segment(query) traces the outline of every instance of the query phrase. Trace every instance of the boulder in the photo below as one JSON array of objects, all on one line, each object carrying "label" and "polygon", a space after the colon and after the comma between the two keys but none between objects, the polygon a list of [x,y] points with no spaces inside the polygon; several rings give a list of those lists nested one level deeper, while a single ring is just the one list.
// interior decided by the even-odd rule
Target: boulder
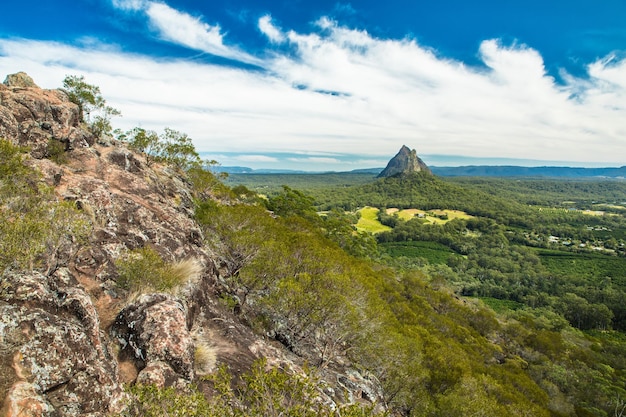
[{"label": "boulder", "polygon": [[50,141],[58,141],[68,150],[83,147],[93,146],[96,138],[80,126],[80,111],[77,105],[69,101],[65,93],[59,90],[45,90],[38,87],[27,74],[21,73],[8,75],[4,83],[0,85],[0,136],[5,138],[20,146],[28,146],[31,150],[31,155],[38,159],[48,157],[50,152],[49,147]]},{"label": "boulder", "polygon": [[147,294],[139,297],[137,301],[124,308],[117,316],[111,329],[111,335],[122,347],[120,357],[124,359],[132,359],[140,370],[139,379],[155,382],[166,385],[170,385],[180,378],[190,381],[194,376],[194,345],[192,336],[187,326],[187,310],[182,301],[168,294]]}]

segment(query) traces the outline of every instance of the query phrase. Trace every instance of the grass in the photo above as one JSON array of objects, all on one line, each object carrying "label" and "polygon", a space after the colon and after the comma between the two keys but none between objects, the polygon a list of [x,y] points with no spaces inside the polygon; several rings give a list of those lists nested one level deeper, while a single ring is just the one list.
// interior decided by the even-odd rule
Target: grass
[{"label": "grass", "polygon": [[143,247],[129,252],[116,261],[117,270],[119,275],[117,281],[118,286],[131,292],[141,294],[154,291],[161,292],[175,293],[188,283],[195,283],[200,279],[202,268],[198,262],[192,259],[184,260],[173,263],[166,263],[156,251],[150,247]]},{"label": "grass", "polygon": [[217,356],[215,348],[207,341],[203,339],[196,340],[194,354],[194,369],[197,375],[207,375],[214,371],[216,367]]},{"label": "grass", "polygon": [[459,210],[437,209],[427,211],[418,209],[408,209],[400,210],[396,208],[387,208],[387,214],[392,214],[397,213],[399,218],[406,221],[411,219],[416,216],[420,216],[430,223],[443,224],[455,219],[469,219],[475,217]]},{"label": "grass", "polygon": [[[397,208],[390,208],[386,210],[386,214],[397,214],[399,218],[405,221],[412,219],[416,216],[420,216],[430,223],[443,224],[455,219],[469,219],[474,217],[460,210],[442,210],[438,209],[434,210],[426,211],[418,209],[406,209],[400,210]],[[364,231],[375,234],[391,230],[391,228],[380,223],[377,216],[380,209],[368,206],[358,210],[361,216],[356,226],[358,230]]]},{"label": "grass", "polygon": [[391,228],[380,223],[377,217],[379,210],[378,208],[368,207],[364,207],[358,211],[361,215],[358,222],[356,226],[358,230],[364,231],[375,234],[378,233],[391,230]]}]

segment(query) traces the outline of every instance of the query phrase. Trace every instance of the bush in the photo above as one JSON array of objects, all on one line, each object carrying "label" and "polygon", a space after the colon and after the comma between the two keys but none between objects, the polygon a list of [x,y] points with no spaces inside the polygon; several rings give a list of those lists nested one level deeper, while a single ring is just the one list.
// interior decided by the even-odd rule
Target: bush
[{"label": "bush", "polygon": [[139,249],[130,251],[126,256],[116,262],[119,275],[117,282],[119,287],[140,293],[152,291],[159,291],[170,292],[189,281],[197,280],[200,275],[200,268],[194,261],[190,260],[183,261],[173,264],[166,263],[158,253],[150,247],[144,247]]},{"label": "bush", "polygon": [[29,269],[42,268],[47,275],[62,264],[66,264],[74,251],[86,240],[90,230],[90,222],[71,203],[58,203],[51,189],[42,183],[38,172],[24,164],[22,158],[22,150],[5,140],[0,140],[0,271],[10,266],[19,269]]},{"label": "bush", "polygon": [[172,388],[158,388],[153,385],[136,385],[129,388],[132,399],[123,417],[191,416],[216,417],[276,417],[280,416],[301,417],[334,416],[355,417],[382,416],[373,412],[373,407],[354,404],[340,405],[338,409],[322,401],[318,380],[306,370],[301,374],[291,374],[278,367],[268,368],[266,359],[260,359],[254,363],[251,370],[236,380],[226,367],[222,367],[214,374],[205,378],[212,386],[214,393],[208,400],[197,388],[192,387],[186,392],[178,392]]}]

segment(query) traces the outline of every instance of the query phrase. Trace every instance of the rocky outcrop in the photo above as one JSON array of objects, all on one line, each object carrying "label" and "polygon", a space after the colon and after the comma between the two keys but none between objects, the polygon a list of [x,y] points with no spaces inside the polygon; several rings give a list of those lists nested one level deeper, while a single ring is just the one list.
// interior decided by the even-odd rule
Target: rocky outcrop
[{"label": "rocky outcrop", "polygon": [[[215,363],[228,365],[235,374],[246,372],[257,358],[266,357],[268,364],[301,373],[305,361],[275,341],[252,330],[248,324],[221,303],[216,294],[217,270],[203,243],[204,236],[194,219],[194,206],[189,186],[177,170],[157,163],[147,165],[143,156],[114,141],[109,146],[99,143],[81,126],[79,110],[61,90],[42,90],[25,73],[10,75],[0,87],[0,137],[31,149],[26,163],[35,167],[60,200],[73,204],[89,219],[90,231],[87,241],[73,241],[55,255],[58,261],[48,273],[1,271],[0,296],[0,416],[104,416],[121,411],[127,402],[121,383],[148,383],[160,386],[183,387],[198,380],[197,376],[215,369]],[[192,259],[201,271],[199,278],[178,289],[176,294],[143,294],[134,299],[116,284],[118,276],[116,261],[127,251],[145,246],[152,248],[168,263]],[[322,394],[327,402],[382,401],[375,384],[346,367],[339,369],[325,368],[321,376],[330,389]],[[49,159],[51,149],[58,150],[61,143],[64,163],[60,164]],[[197,371],[196,356],[204,348],[204,369]]]},{"label": "rocky outcrop", "polygon": [[183,301],[167,294],[150,294],[142,296],[135,302],[124,308],[116,318],[111,330],[112,337],[119,343],[122,348],[121,357],[132,360],[140,370],[138,380],[163,386],[181,385],[177,379],[182,378],[190,382],[194,376],[194,346],[192,336],[187,327],[187,310]]},{"label": "rocky outcrop", "polygon": [[391,159],[386,167],[378,176],[380,178],[402,175],[418,172],[423,172],[431,174],[431,172],[427,165],[417,156],[416,150],[410,150],[407,146],[403,145],[399,152]]},{"label": "rocky outcrop", "polygon": [[19,73],[11,74],[7,75],[4,81],[4,84],[9,87],[20,88],[39,88],[34,81],[29,75],[24,72],[17,72]]},{"label": "rocky outcrop", "polygon": [[2,277],[2,285],[0,291],[0,391],[4,404],[3,409],[6,416],[37,415],[79,416],[91,413],[104,416],[108,412],[118,412],[123,405],[124,393],[118,381],[116,363],[109,349],[106,335],[99,328],[98,316],[90,298],[77,282],[66,275],[47,277],[37,272],[19,273],[6,272]]},{"label": "rocky outcrop", "polygon": [[38,87],[29,76],[23,73],[8,75],[3,84],[0,84],[0,136],[9,140],[17,145],[29,147],[33,157],[40,159],[48,156],[56,142],[58,148],[67,150],[91,146],[95,142],[95,138],[88,132],[80,127],[79,109],[77,105],[70,102],[65,93],[59,90],[45,90]]}]

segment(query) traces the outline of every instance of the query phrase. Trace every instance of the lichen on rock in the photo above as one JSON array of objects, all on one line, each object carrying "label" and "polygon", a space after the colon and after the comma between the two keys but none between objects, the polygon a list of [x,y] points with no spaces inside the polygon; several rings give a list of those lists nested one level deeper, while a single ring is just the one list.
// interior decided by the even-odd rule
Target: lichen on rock
[{"label": "lichen on rock", "polygon": [[98,317],[89,297],[74,283],[69,287],[36,271],[21,273],[5,272],[2,277],[2,290],[0,294],[0,350],[3,358],[0,362],[0,397],[8,408],[22,406],[43,410],[41,415],[47,415],[44,410],[54,410],[57,415],[78,416],[87,413],[118,409],[124,394],[117,377],[117,370],[102,333],[97,329]]}]

